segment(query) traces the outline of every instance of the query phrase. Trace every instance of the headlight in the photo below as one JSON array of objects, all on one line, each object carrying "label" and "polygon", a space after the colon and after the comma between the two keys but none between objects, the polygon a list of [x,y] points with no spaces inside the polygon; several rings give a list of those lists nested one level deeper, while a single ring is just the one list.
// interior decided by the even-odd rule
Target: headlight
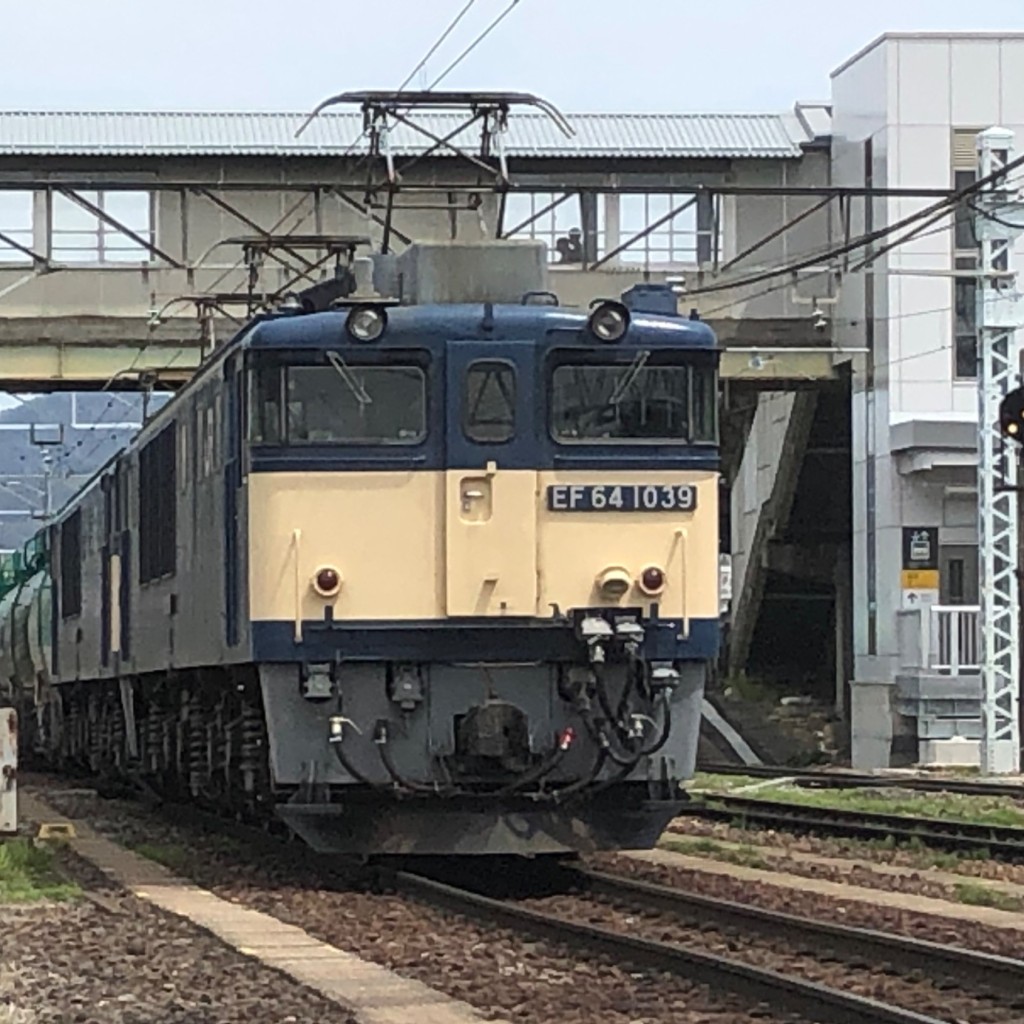
[{"label": "headlight", "polygon": [[596,581],[599,592],[605,600],[617,602],[628,592],[632,584],[631,576],[625,568],[617,566],[609,566],[599,574]]},{"label": "headlight", "polygon": [[622,304],[614,302],[603,302],[595,308],[588,321],[588,327],[591,333],[601,342],[610,343],[620,340],[625,334],[628,329],[630,320],[629,312]]},{"label": "headlight", "polygon": [[360,306],[352,309],[348,316],[346,323],[347,330],[357,340],[363,342],[373,341],[380,337],[386,327],[387,319],[385,312],[381,309],[373,306]]}]

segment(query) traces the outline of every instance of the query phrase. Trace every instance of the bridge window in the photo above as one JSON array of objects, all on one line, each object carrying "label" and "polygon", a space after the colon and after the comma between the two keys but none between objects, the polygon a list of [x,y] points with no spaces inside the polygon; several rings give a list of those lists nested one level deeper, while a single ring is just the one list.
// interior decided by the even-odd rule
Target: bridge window
[{"label": "bridge window", "polygon": [[172,422],[141,449],[139,456],[139,581],[145,583],[175,574],[176,565],[176,459],[177,451],[175,426]]},{"label": "bridge window", "polygon": [[[582,264],[583,257],[581,200],[577,194],[530,193],[507,196],[504,224],[509,237],[541,240],[546,244],[548,262],[555,264]],[[603,204],[597,203],[596,243],[598,256],[603,255],[605,250],[605,225]]]},{"label": "bridge window", "polygon": [[289,366],[286,371],[285,439],[288,444],[412,445],[422,442],[426,434],[426,378],[422,368],[415,365],[353,365],[336,355],[328,366]]},{"label": "bridge window", "polygon": [[472,363],[466,372],[463,413],[463,429],[468,439],[480,443],[502,443],[511,439],[515,431],[515,412],[516,384],[515,369],[510,363],[494,360],[479,360]]},{"label": "bridge window", "polygon": [[33,244],[33,193],[29,191],[0,192],[0,237],[0,253],[0,262],[9,263],[31,263],[31,257],[17,248],[17,244],[32,250]]},{"label": "bridge window", "polygon": [[[710,260],[714,252],[721,253],[724,240],[723,219],[710,201],[699,224],[695,195],[685,193],[610,193],[593,195],[593,258],[600,260],[615,251],[614,264],[621,266],[660,267],[684,266]],[[508,237],[540,239],[548,246],[548,261],[553,264],[582,264],[584,260],[583,218],[584,198],[572,193],[533,193],[507,196],[504,227]]]},{"label": "bridge window", "polygon": [[51,214],[51,257],[55,262],[104,264],[149,262],[152,257],[148,249],[120,228],[125,228],[147,242],[153,243],[153,198],[151,193],[135,191],[82,191],[74,193],[82,199],[82,204],[61,193],[54,193]]},{"label": "bridge window", "polygon": [[556,440],[563,443],[604,443],[630,441],[670,443],[713,443],[715,438],[715,377],[713,369],[680,364],[678,358],[641,350],[628,362],[575,361],[556,366],[551,377],[551,413],[552,431]]},{"label": "bridge window", "polygon": [[[639,238],[622,251],[618,257],[619,263],[632,265],[677,264],[694,264],[697,260],[697,225],[695,204],[687,205],[692,196],[678,194],[620,195],[619,218],[619,234],[623,243],[642,232],[649,226],[667,217],[658,227]],[[669,219],[672,210],[679,211]]]},{"label": "bridge window", "polygon": [[79,509],[61,524],[60,535],[60,601],[62,618],[66,619],[79,615],[82,609],[82,515]]}]

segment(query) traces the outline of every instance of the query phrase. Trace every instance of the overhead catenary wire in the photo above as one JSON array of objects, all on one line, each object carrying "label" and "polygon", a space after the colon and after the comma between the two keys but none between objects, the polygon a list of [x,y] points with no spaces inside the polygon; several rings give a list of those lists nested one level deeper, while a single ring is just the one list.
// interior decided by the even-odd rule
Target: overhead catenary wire
[{"label": "overhead catenary wire", "polygon": [[794,273],[813,267],[824,259],[832,259],[855,251],[928,218],[934,218],[940,211],[951,212],[958,204],[1008,175],[1012,171],[1024,166],[1024,154],[986,177],[958,190],[928,206],[893,223],[864,234],[841,245],[832,247],[821,255],[813,255],[784,266],[767,269],[736,280],[715,282],[688,290],[687,295],[707,294],[732,289],[752,286],[776,277]]},{"label": "overhead catenary wire", "polygon": [[399,93],[404,90],[440,47],[476,2],[476,0],[469,0],[459,12],[419,62],[412,70],[398,88]]},{"label": "overhead catenary wire", "polygon": [[[701,309],[701,316],[707,318],[736,306],[739,302],[748,303],[769,295],[794,287],[794,282],[790,279],[771,283],[766,287],[752,294],[744,296],[739,299],[731,298],[709,309]],[[934,221],[920,226],[920,229],[899,242],[899,246],[909,241],[920,241],[921,239],[949,233],[953,226],[947,223],[933,226]],[[862,267],[854,267],[841,273],[844,277],[859,271]],[[951,277],[967,275],[967,271],[949,271]],[[696,292],[682,291],[680,297],[684,299]],[[945,211],[943,217],[951,216],[953,211]],[[824,274],[828,271],[824,267],[820,273]],[[898,248],[896,244],[890,248]],[[814,251],[821,253],[820,249]]]},{"label": "overhead catenary wire", "polygon": [[521,0],[512,0],[509,4],[435,80],[428,87],[428,91],[435,89],[464,59],[470,55],[511,12]]}]

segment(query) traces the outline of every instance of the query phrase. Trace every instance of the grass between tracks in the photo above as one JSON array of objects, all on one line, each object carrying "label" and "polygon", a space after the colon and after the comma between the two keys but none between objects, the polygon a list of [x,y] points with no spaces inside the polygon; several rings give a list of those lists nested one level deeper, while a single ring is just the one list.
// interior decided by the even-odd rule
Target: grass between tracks
[{"label": "grass between tracks", "polygon": [[147,859],[157,862],[173,872],[185,874],[192,860],[185,848],[171,844],[141,843],[134,847],[134,852]]},{"label": "grass between tracks", "polygon": [[[196,851],[186,846],[172,843],[153,843],[149,842],[135,843],[126,843],[138,855],[159,863],[173,872],[183,876],[188,876],[195,866],[197,856]],[[238,839],[229,835],[220,835],[208,833],[204,836],[206,848],[216,853],[221,852],[228,854],[241,852],[245,845]]]},{"label": "grass between tracks", "polygon": [[64,880],[56,869],[53,851],[45,847],[36,847],[29,839],[15,838],[0,842],[0,904],[49,900],[66,900],[78,894],[78,887]]},{"label": "grass between tracks", "polygon": [[[805,788],[784,784],[770,784],[741,794],[746,798],[795,804],[815,808],[824,808],[947,820],[995,826],[1024,827],[1024,805],[1008,796],[980,796],[951,793],[918,792],[899,788],[898,781],[891,787],[882,788],[834,790]],[[695,795],[724,795],[751,784],[764,781],[742,776],[716,776],[699,773],[686,788]]]},{"label": "grass between tracks", "polygon": [[658,843],[661,848],[681,854],[703,857],[740,866],[773,871],[773,864],[758,852],[756,847],[748,845],[727,845],[705,838],[689,838],[665,837]]},{"label": "grass between tracks", "polygon": [[1024,907],[1024,900],[1011,894],[992,888],[969,882],[955,884],[954,891],[958,902],[976,906],[991,907],[997,909],[1015,912],[1020,912]]},{"label": "grass between tracks", "polygon": [[[785,873],[787,868],[779,864],[776,858],[754,845],[722,842],[702,837],[691,838],[666,835],[659,843],[660,848],[678,853],[745,867]],[[1016,912],[1024,911],[1024,899],[996,887],[966,880],[952,884],[949,898],[959,903]],[[953,872],[965,861],[983,858],[980,853],[965,855],[957,859],[956,855],[939,853],[915,843],[899,847],[905,853],[920,853],[923,867],[938,867]],[[868,854],[870,849],[895,848],[882,842],[869,841],[863,844],[866,849],[861,853]]]}]

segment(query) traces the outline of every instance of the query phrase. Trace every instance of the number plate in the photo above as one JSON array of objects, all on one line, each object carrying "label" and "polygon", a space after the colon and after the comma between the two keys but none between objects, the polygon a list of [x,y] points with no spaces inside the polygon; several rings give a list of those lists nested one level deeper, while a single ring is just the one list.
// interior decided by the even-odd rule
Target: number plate
[{"label": "number plate", "polygon": [[670,484],[578,485],[561,484],[549,486],[547,490],[547,508],[553,511],[608,512],[652,512],[665,511],[688,512],[695,510],[697,505],[697,489],[691,484]]}]

